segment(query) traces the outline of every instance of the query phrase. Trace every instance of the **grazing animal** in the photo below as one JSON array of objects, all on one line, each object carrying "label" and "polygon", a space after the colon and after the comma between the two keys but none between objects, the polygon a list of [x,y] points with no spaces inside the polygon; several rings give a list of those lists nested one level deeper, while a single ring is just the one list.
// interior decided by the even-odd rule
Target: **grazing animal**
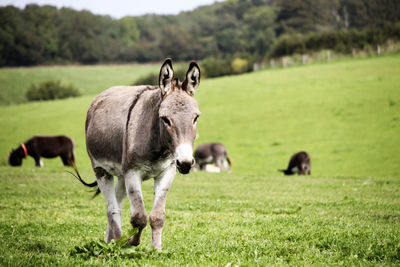
[{"label": "grazing animal", "polygon": [[[215,173],[220,173],[222,170],[214,164],[206,164],[206,166],[205,164],[201,170],[206,172]],[[200,168],[199,167],[195,165],[194,168],[196,170],[200,170]]]},{"label": "grazing animal", "polygon": [[[220,143],[207,143],[203,144],[200,144],[196,149],[194,153],[195,160],[197,169],[206,171],[210,169],[208,166],[214,163],[219,170],[219,172],[224,169],[229,172],[232,166],[231,160],[228,155],[226,147]],[[211,168],[212,172],[215,172],[215,170]]]},{"label": "grazing animal", "polygon": [[282,169],[278,171],[282,171],[285,175],[292,175],[296,173],[300,175],[306,175],[306,172],[309,176],[311,173],[311,162],[310,157],[306,152],[302,151],[301,152],[295,153],[291,158],[289,162],[289,164],[286,170]]},{"label": "grazing animal", "polygon": [[74,150],[74,145],[73,140],[66,136],[35,136],[23,143],[17,148],[12,150],[9,155],[9,165],[14,166],[21,166],[23,159],[28,157],[28,155],[34,158],[36,166],[41,167],[43,166],[43,162],[41,161],[41,157],[48,158],[53,158],[59,156],[61,157],[62,161],[65,166],[73,166],[75,162],[73,148]]},{"label": "grazing animal", "polygon": [[[192,61],[189,66],[185,79],[182,84],[174,75],[171,59],[166,59],[162,65],[159,75],[159,86],[123,86],[113,87],[103,92],[94,99],[88,111],[86,121],[86,146],[96,178],[96,182],[89,184],[84,182],[76,171],[78,179],[86,186],[98,186],[98,194],[101,190],[107,205],[107,211],[108,225],[105,240],[108,244],[112,239],[117,240],[122,236],[121,220],[122,203],[127,194],[131,207],[131,213],[130,222],[133,228],[137,228],[138,232],[128,239],[128,244],[136,246],[140,244],[141,231],[146,227],[148,219],[143,200],[141,186],[143,181],[154,178],[154,198],[153,207],[149,216],[149,220],[152,231],[152,246],[157,249],[161,249],[162,230],[165,222],[165,212],[166,196],[176,174],[176,169],[183,174],[188,174],[194,164],[193,153],[193,144],[196,136],[197,120],[200,114],[194,94],[199,85],[200,79],[200,70],[196,62]],[[115,189],[113,175],[118,178]]]}]

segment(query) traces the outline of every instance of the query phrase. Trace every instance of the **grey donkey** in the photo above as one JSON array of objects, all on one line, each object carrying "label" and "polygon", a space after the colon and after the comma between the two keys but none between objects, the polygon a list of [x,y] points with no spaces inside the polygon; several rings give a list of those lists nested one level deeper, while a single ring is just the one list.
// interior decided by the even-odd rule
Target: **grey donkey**
[{"label": "grey donkey", "polygon": [[217,168],[217,173],[224,169],[229,172],[231,171],[232,163],[230,158],[228,155],[226,147],[220,143],[206,143],[204,144],[200,144],[196,149],[194,153],[195,160],[196,164],[195,163],[195,168],[199,170],[203,170],[207,171],[208,164],[215,164]]},{"label": "grey donkey", "polygon": [[[166,59],[161,68],[159,75],[159,86],[123,86],[113,87],[103,92],[94,99],[87,113],[86,126],[86,146],[96,177],[96,182],[89,184],[83,181],[76,169],[77,177],[84,185],[92,187],[98,185],[98,194],[101,190],[107,205],[108,224],[105,240],[108,244],[112,239],[117,240],[122,236],[121,221],[121,214],[123,201],[127,194],[130,200],[131,212],[130,220],[132,227],[137,228],[138,232],[129,239],[128,244],[136,246],[140,244],[141,231],[146,227],[148,219],[152,230],[152,245],[157,249],[161,249],[162,230],[165,222],[165,212],[166,196],[176,174],[176,169],[183,174],[188,174],[194,164],[193,153],[193,145],[196,135],[197,120],[200,113],[194,94],[200,83],[200,69],[196,62],[191,62],[187,71],[185,80],[181,83],[175,78],[171,59]],[[148,218],[144,205],[141,186],[142,182],[154,178],[154,200],[152,209]],[[113,176],[118,178],[115,188]]]}]

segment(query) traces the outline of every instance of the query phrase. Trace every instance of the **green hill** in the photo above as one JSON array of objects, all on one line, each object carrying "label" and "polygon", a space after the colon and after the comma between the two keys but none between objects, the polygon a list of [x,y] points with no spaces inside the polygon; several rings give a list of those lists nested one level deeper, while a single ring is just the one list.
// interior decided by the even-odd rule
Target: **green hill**
[{"label": "green hill", "polygon": [[71,84],[79,88],[83,95],[90,95],[98,93],[114,85],[132,84],[137,79],[151,72],[159,72],[159,64],[144,64],[140,65],[134,64],[126,64],[124,65],[113,65],[71,66],[48,66],[36,67],[4,68],[0,69],[0,105],[26,102],[25,93],[32,84],[37,84],[44,81],[51,80],[60,80],[64,84]]},{"label": "green hill", "polygon": [[[400,166],[397,162],[400,149],[400,87],[400,54],[381,57],[340,61],[328,64],[321,64],[263,71],[244,75],[205,80],[201,84],[196,96],[202,112],[198,126],[199,138],[196,143],[216,141],[225,143],[234,162],[235,172],[245,173],[276,174],[276,169],[285,167],[292,153],[302,150],[308,151],[312,157],[313,175],[339,175],[396,176],[400,174]],[[79,162],[88,163],[84,144],[84,122],[87,109],[94,95],[73,99],[49,102],[38,102],[4,107],[0,107],[0,125],[3,130],[0,134],[0,149],[4,163],[8,152],[13,146],[35,134],[66,134],[74,138]],[[88,92],[98,92],[106,88],[82,71],[79,84],[86,88],[92,88]],[[127,76],[127,70],[118,72],[114,71],[114,80]],[[101,76],[106,72],[103,66],[98,75],[92,74],[101,81],[105,79]],[[69,68],[56,67],[62,73],[69,73]],[[31,68],[31,72],[42,72],[41,68]],[[0,70],[0,75],[9,70]]]}]

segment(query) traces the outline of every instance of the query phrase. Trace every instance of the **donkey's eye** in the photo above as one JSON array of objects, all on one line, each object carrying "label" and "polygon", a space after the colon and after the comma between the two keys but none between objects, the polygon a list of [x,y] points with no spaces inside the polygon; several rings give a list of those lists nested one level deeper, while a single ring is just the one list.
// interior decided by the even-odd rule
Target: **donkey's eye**
[{"label": "donkey's eye", "polygon": [[193,121],[193,124],[196,124],[197,120],[199,116],[196,116]]},{"label": "donkey's eye", "polygon": [[163,122],[164,123],[168,126],[171,127],[171,123],[169,119],[166,117],[161,117],[161,119]]}]

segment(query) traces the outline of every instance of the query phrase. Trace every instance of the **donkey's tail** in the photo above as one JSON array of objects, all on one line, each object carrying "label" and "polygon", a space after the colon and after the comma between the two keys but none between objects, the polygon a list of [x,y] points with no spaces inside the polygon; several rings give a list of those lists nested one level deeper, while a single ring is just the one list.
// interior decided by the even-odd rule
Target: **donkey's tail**
[{"label": "donkey's tail", "polygon": [[99,188],[98,187],[97,181],[95,181],[92,183],[88,183],[84,181],[81,177],[75,164],[74,162],[72,166],[75,172],[75,174],[69,171],[66,171],[72,175],[85,186],[88,187],[97,187],[96,191],[92,198],[95,198],[101,192]]},{"label": "donkey's tail", "polygon": [[230,158],[226,152],[226,158],[229,165],[229,168],[232,168],[232,162]]}]

